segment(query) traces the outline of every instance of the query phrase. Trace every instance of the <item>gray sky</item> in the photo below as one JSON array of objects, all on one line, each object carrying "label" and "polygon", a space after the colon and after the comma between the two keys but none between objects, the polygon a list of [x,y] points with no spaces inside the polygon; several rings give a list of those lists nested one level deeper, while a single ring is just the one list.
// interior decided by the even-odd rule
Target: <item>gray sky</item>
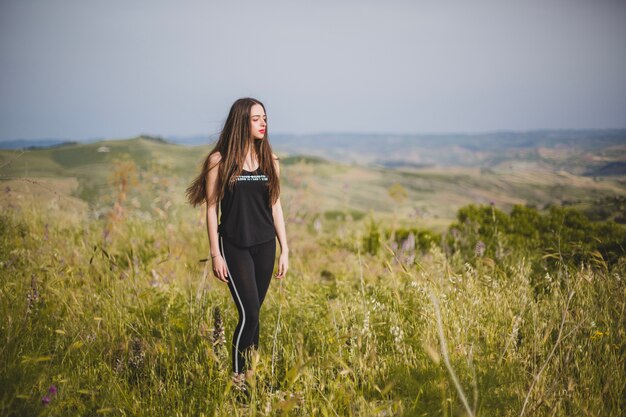
[{"label": "gray sky", "polygon": [[603,0],[474,0],[470,1],[296,0],[238,1],[80,0],[0,0],[0,139],[57,137],[73,139],[130,137],[142,133],[161,135],[210,135],[218,132],[232,102],[240,96],[254,96],[267,104],[270,132],[293,133],[334,132],[422,133],[429,132],[470,132],[509,129],[626,127],[626,2]]}]

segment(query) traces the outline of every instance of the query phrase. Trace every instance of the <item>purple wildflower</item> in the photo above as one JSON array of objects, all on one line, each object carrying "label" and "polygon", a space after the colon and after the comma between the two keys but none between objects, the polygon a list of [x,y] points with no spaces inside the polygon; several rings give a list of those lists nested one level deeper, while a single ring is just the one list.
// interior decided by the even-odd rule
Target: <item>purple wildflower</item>
[{"label": "purple wildflower", "polygon": [[476,258],[477,257],[481,257],[484,255],[486,247],[485,243],[481,241],[478,241],[475,246],[474,250]]},{"label": "purple wildflower", "polygon": [[31,273],[31,281],[30,290],[27,294],[27,313],[34,309],[40,298],[39,293],[37,287],[37,279],[35,275]]},{"label": "purple wildflower", "polygon": [[223,321],[221,316],[221,312],[219,306],[215,306],[213,310],[214,321],[214,325],[212,339],[213,348],[216,354],[219,354],[221,347],[226,343]]},{"label": "purple wildflower", "polygon": [[47,406],[50,402],[51,401],[50,397],[46,396],[44,396],[41,401],[44,406]]},{"label": "purple wildflower", "polygon": [[407,252],[412,251],[415,247],[415,236],[411,231],[408,236],[402,243],[401,247],[402,251]]},{"label": "purple wildflower", "polygon": [[58,390],[57,391],[57,387],[55,385],[51,385],[48,390],[48,393],[52,396],[56,395]]}]

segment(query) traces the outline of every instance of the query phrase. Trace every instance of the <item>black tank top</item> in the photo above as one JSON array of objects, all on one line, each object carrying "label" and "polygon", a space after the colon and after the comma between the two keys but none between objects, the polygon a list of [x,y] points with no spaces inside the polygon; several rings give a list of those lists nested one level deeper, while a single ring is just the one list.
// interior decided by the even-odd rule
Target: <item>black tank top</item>
[{"label": "black tank top", "polygon": [[232,189],[227,186],[220,204],[221,218],[218,232],[223,238],[238,246],[247,247],[266,242],[275,238],[275,233],[272,210],[269,204],[268,177],[258,169],[253,172],[243,170],[241,175],[237,177]]}]

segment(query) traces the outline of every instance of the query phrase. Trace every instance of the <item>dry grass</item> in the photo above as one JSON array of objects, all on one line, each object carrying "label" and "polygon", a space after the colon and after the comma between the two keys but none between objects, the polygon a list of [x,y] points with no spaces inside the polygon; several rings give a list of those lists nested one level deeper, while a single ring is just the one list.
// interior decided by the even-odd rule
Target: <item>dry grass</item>
[{"label": "dry grass", "polygon": [[[282,285],[273,284],[262,312],[262,347],[253,360],[255,371],[250,405],[242,407],[231,384],[228,346],[214,338],[216,306],[221,311],[228,341],[235,323],[236,311],[225,286],[213,279],[204,280],[205,266],[198,262],[208,248],[201,224],[194,212],[169,210],[166,220],[142,220],[129,215],[113,227],[103,221],[57,226],[50,220],[62,218],[63,212],[7,210],[2,215],[2,279],[0,283],[2,358],[0,380],[3,415],[220,415],[336,415],[340,416],[439,415],[515,416],[520,415],[621,415],[624,410],[624,284],[622,270],[609,274],[583,268],[558,272],[564,276],[548,276],[550,292],[537,298],[529,282],[529,267],[522,261],[506,265],[472,267],[459,259],[448,259],[435,248],[412,264],[399,265],[396,254],[387,251],[375,257],[360,253],[360,224],[349,225],[341,238],[333,229],[313,237],[305,225],[291,224],[292,269]],[[59,389],[48,406],[40,403],[50,384]],[[439,309],[435,309],[428,296],[437,296]]]}]

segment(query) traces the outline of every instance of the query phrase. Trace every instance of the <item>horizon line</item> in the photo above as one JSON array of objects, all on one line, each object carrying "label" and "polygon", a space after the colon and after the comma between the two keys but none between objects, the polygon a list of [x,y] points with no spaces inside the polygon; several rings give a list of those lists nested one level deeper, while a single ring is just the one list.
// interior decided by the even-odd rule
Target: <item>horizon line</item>
[{"label": "horizon line", "polygon": [[[454,131],[432,132],[394,132],[396,133],[381,131],[374,132],[344,131],[323,131],[302,133],[284,132],[276,132],[271,134],[270,137],[274,135],[281,136],[309,136],[332,135],[390,136],[430,136],[461,135],[468,136],[487,135],[507,133],[527,133],[550,132],[579,132],[626,131],[626,127],[610,127],[608,128],[543,128],[521,129],[499,129],[476,131]],[[73,142],[110,140],[125,140],[143,137],[148,137],[166,139],[170,138],[177,139],[204,137],[210,138],[220,133],[206,134],[188,134],[184,135],[176,134],[158,134],[142,132],[131,136],[107,137],[101,136],[76,139],[65,137],[32,137],[28,138],[0,139],[0,143],[6,142],[51,140]]]}]

